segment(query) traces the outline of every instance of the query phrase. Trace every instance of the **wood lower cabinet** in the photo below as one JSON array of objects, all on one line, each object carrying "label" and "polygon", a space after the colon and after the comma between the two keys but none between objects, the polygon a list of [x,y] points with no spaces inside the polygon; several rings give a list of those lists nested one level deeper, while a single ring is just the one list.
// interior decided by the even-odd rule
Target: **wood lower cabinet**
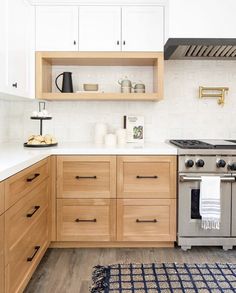
[{"label": "wood lower cabinet", "polygon": [[151,199],[152,198],[176,198],[176,156],[118,156],[117,159],[117,197],[120,198],[134,199],[141,198]]},{"label": "wood lower cabinet", "polygon": [[48,210],[46,209],[39,218],[31,227],[23,237],[21,237],[13,246],[5,248],[9,251],[6,255],[6,292],[13,293],[22,292],[32,275],[35,269],[45,252],[48,246]]},{"label": "wood lower cabinet", "polygon": [[116,232],[116,200],[112,199],[58,199],[57,202],[57,230],[58,228],[57,239],[59,241],[111,241],[115,240]]},{"label": "wood lower cabinet", "polygon": [[0,292],[5,292],[5,271],[4,254],[4,238],[5,240],[4,233],[4,215],[1,215],[0,218]]},{"label": "wood lower cabinet", "polygon": [[22,171],[11,177],[5,181],[5,208],[8,209],[25,195],[32,190],[41,182],[46,179],[49,175],[49,166],[47,158],[34,165]]},{"label": "wood lower cabinet", "polygon": [[176,203],[175,199],[150,199],[146,200],[142,199],[117,199],[117,240],[120,241],[163,241],[163,242],[176,240]]},{"label": "wood lower cabinet", "polygon": [[116,198],[116,156],[59,156],[57,159],[57,198]]},{"label": "wood lower cabinet", "polygon": [[4,205],[5,198],[4,193],[4,182],[0,182],[0,215],[4,212],[5,208]]}]

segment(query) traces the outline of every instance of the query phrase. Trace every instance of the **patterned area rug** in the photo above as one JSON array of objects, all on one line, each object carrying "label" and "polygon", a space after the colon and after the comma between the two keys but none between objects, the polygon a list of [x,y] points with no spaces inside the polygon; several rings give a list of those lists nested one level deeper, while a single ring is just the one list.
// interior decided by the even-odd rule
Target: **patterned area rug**
[{"label": "patterned area rug", "polygon": [[218,293],[222,292],[227,293],[236,292],[236,264],[186,264],[165,263],[161,264],[118,264],[105,267],[101,266],[95,266],[92,279],[93,280],[93,284],[91,288],[91,293],[148,293],[155,293],[159,292],[164,293],[179,293],[183,292],[188,293],[205,293],[209,292],[214,293]]}]

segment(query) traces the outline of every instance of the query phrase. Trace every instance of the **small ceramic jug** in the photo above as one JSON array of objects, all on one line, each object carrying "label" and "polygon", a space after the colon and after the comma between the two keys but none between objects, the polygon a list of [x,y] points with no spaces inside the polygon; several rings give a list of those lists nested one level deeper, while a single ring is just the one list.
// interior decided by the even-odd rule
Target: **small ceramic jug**
[{"label": "small ceramic jug", "polygon": [[132,83],[127,77],[126,75],[125,79],[122,79],[118,80],[118,84],[122,85],[121,86],[121,93],[131,93],[132,87]]}]

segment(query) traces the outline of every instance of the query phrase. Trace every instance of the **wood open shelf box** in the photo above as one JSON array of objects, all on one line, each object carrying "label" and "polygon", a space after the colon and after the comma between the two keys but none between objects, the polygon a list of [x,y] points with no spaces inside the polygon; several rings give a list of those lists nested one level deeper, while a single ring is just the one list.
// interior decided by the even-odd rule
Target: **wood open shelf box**
[{"label": "wood open shelf box", "polygon": [[[163,99],[163,65],[164,61],[162,52],[36,52],[36,98],[47,100],[128,100],[157,101]],[[64,93],[52,92],[52,66],[153,66],[153,93],[111,93]]]}]

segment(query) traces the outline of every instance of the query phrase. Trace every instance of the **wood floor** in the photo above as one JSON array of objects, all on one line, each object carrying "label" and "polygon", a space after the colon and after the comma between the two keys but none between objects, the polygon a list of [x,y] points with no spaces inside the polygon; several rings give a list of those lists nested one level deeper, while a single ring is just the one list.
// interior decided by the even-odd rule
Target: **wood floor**
[{"label": "wood floor", "polygon": [[204,263],[225,262],[236,263],[236,250],[224,251],[220,248],[204,248],[193,248],[192,250],[185,252],[179,248],[135,249],[53,249],[49,249],[42,260],[24,293],[88,293],[93,266],[98,264],[105,265],[117,263],[141,263],[159,262],[198,263]]}]

